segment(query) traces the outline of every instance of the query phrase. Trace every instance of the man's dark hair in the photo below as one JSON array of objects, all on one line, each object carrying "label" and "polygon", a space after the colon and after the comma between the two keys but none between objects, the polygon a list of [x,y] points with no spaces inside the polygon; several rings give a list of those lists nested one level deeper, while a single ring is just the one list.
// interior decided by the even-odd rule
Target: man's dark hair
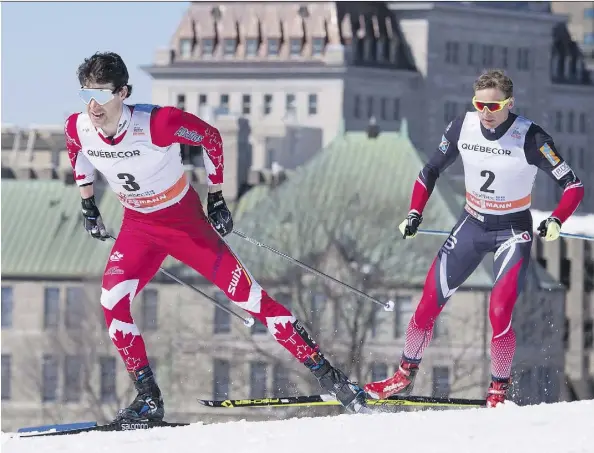
[{"label": "man's dark hair", "polygon": [[129,76],[127,68],[123,60],[118,54],[111,52],[106,52],[102,53],[98,52],[92,56],[84,60],[82,64],[78,67],[77,74],[80,85],[83,86],[88,83],[108,84],[109,83],[113,84],[116,93],[125,86],[129,89],[126,97],[130,96],[132,92],[132,86],[128,84]]}]

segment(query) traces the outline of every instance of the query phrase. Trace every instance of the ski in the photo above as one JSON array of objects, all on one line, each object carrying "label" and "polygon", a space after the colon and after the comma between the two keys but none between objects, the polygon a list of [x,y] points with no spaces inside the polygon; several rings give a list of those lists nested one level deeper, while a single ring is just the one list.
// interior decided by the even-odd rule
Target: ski
[{"label": "ski", "polygon": [[157,427],[169,427],[186,426],[190,423],[173,423],[161,421],[120,421],[104,424],[99,424],[96,422],[87,422],[64,424],[58,424],[20,428],[16,433],[21,437],[33,437],[59,435],[68,435],[94,431],[124,431],[144,429],[151,429]]},{"label": "ski", "polygon": [[[340,404],[332,395],[326,394],[319,395],[300,396],[254,399],[238,399],[214,400],[198,399],[199,403],[205,406],[213,408],[265,407],[292,407],[331,406]],[[486,400],[474,399],[450,398],[441,398],[421,396],[393,396],[386,399],[377,399],[367,398],[367,404],[371,407],[393,407],[397,406],[428,407],[464,407],[473,408],[486,407]]]}]

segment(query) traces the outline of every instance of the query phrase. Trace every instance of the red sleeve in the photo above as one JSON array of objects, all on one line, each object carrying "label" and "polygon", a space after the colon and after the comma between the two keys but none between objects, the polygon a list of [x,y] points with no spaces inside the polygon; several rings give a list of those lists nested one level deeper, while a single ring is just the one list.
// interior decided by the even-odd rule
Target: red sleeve
[{"label": "red sleeve", "polygon": [[74,178],[78,186],[86,185],[94,182],[94,167],[82,152],[82,148],[78,134],[77,121],[80,113],[76,113],[69,116],[65,123],[64,129],[66,146],[69,158],[73,171]]},{"label": "red sleeve", "polygon": [[194,146],[201,146],[203,150],[203,157],[209,185],[222,184],[224,167],[222,139],[218,130],[194,115],[174,107],[161,107],[153,110],[150,123],[152,141],[156,146],[167,147],[174,143],[179,143]]},{"label": "red sleeve", "polygon": [[550,216],[559,219],[561,223],[564,223],[576,210],[583,199],[585,190],[583,184],[578,181],[566,187],[556,208]]}]

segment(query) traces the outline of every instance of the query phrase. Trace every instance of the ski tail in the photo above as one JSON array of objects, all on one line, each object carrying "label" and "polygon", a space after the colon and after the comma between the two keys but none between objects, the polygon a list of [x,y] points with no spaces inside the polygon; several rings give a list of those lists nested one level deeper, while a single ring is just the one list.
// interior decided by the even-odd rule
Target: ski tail
[{"label": "ski tail", "polygon": [[[238,399],[216,400],[197,399],[199,403],[205,406],[213,408],[265,407],[292,407],[333,406],[341,404],[332,395],[326,394],[319,395],[296,396],[273,398],[251,399]],[[486,407],[486,400],[476,399],[448,398],[444,398],[420,396],[393,396],[386,399],[375,399],[367,398],[366,402],[369,406],[380,407],[400,406],[421,407],[450,407],[455,408],[466,407],[470,408]]]},{"label": "ski tail", "polygon": [[20,428],[16,433],[21,437],[32,437],[75,434],[93,431],[123,431],[145,429],[149,429],[159,427],[169,427],[186,426],[190,423],[173,423],[162,421],[132,421],[124,420],[105,424],[99,424],[96,422],[88,422],[48,425]]}]

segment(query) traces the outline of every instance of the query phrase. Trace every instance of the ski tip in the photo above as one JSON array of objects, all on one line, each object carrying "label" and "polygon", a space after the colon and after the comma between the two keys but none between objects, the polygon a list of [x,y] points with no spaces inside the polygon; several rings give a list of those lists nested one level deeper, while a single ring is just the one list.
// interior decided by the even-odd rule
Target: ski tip
[{"label": "ski tip", "polygon": [[19,428],[17,431],[18,434],[28,433],[43,432],[54,431],[58,432],[79,429],[85,429],[95,427],[97,426],[97,422],[83,422],[62,424],[46,425],[27,427]]}]

